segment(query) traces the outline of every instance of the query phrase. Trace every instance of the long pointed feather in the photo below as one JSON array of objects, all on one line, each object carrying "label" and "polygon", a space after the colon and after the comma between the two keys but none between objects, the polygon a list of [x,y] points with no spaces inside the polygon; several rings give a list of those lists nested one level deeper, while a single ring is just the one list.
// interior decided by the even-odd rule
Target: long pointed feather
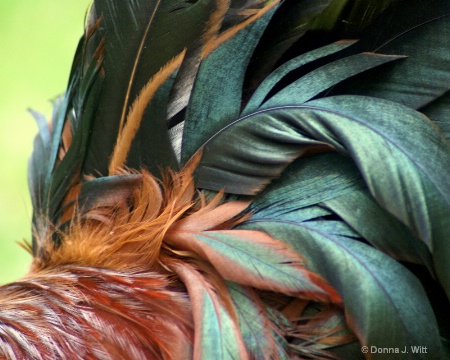
[{"label": "long pointed feather", "polygon": [[153,9],[141,40],[139,44],[139,47],[136,53],[135,60],[133,64],[132,69],[128,83],[128,86],[125,94],[119,126],[119,134],[121,133],[125,123],[125,118],[129,101],[130,94],[134,81],[138,64],[141,59],[141,54],[143,50],[149,31],[154,21],[156,14],[161,3],[161,0],[156,0],[156,3]]},{"label": "long pointed feather", "polygon": [[[83,170],[86,174],[98,173],[104,175],[108,174],[108,167],[117,139],[117,135],[125,126],[129,109],[141,90],[156,73],[200,36],[203,30],[205,21],[209,16],[211,2],[207,0],[193,1],[181,0],[139,0],[131,2],[115,2],[99,0],[94,3],[91,16],[95,19],[101,19],[101,24],[97,38],[107,37],[105,54],[104,68],[107,75],[101,95],[97,100],[99,108],[95,116],[95,122],[91,130],[91,140]],[[164,105],[156,111],[158,115],[152,122],[165,124],[155,127],[159,130],[153,131],[153,135],[161,138],[161,148],[170,149],[170,141],[167,135],[166,115],[167,109]],[[162,162],[164,167],[170,162],[166,161],[160,153],[156,152],[145,157],[145,164]],[[133,164],[139,164],[140,160],[130,159]],[[177,31],[173,31],[173,24],[177,24]],[[144,126],[148,126],[147,122],[153,120],[146,120]],[[132,150],[133,155],[140,152]],[[167,91],[167,98],[170,91],[170,87]]]},{"label": "long pointed feather", "polygon": [[109,166],[109,174],[114,175],[117,170],[123,167],[131,146],[133,140],[140,126],[145,109],[158,89],[164,82],[180,65],[183,59],[185,53],[184,51],[173,59],[157,73],[152,77],[141,91],[132,105],[128,115],[124,128],[118,132],[118,139]]},{"label": "long pointed feather", "polygon": [[[204,56],[208,55],[202,63],[197,76],[190,102],[187,108],[181,149],[181,163],[186,162],[209,136],[213,132],[221,128],[239,114],[240,110],[243,79],[251,54],[267,24],[273,14],[278,1],[274,1],[261,10],[249,24],[245,22],[231,29],[212,41],[204,50]],[[221,93],[220,98],[215,94]]]},{"label": "long pointed feather", "polygon": [[243,340],[237,325],[209,283],[194,269],[188,266],[176,265],[172,268],[184,282],[188,290],[193,306],[193,314],[196,333],[194,344],[194,354],[193,358],[197,360],[204,359],[248,359],[249,357]]},{"label": "long pointed feather", "polygon": [[[248,223],[243,227],[267,231],[273,236],[281,237],[314,262],[314,270],[328,279],[342,293],[346,311],[347,322],[357,335],[362,345],[390,347],[409,347],[418,342],[427,343],[430,353],[418,355],[422,359],[428,359],[432,353],[432,358],[439,359],[442,352],[436,321],[431,306],[426,300],[426,294],[418,279],[394,260],[363,243],[343,237],[328,234],[311,224],[298,225],[291,223],[272,221],[260,221],[252,224]],[[392,329],[387,338],[383,333],[387,328]],[[417,354],[408,353],[410,359],[417,358]]]},{"label": "long pointed feather", "polygon": [[220,25],[230,5],[230,0],[217,0],[215,3],[215,10],[211,13],[210,17],[205,26],[204,32],[201,37],[195,44],[200,43],[190,51],[188,49],[187,54],[178,74],[172,89],[171,98],[169,102],[168,111],[167,115],[169,120],[180,111],[187,106],[190,98],[190,94],[193,86],[196,74],[202,58],[203,47],[214,37],[217,35],[220,29]]},{"label": "long pointed feather", "polygon": [[168,233],[167,241],[171,244],[180,248],[193,251],[212,264],[225,279],[261,289],[280,292],[292,296],[303,296],[310,299],[339,302],[340,298],[339,294],[322,279],[301,266],[302,260],[300,256],[286,247],[283,243],[278,241],[263,233],[232,230],[228,231],[210,231],[197,233],[186,231],[181,227],[174,229]]}]

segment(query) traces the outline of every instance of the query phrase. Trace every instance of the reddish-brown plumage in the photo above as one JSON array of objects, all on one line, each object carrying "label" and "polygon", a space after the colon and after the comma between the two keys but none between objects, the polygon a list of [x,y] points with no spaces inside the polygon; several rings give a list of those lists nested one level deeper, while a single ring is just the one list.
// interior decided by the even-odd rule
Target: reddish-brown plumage
[{"label": "reddish-brown plumage", "polygon": [[[139,44],[136,60],[133,64],[113,148],[108,159],[107,176],[116,178],[118,186],[111,189],[101,181],[102,191],[86,192],[84,186],[106,178],[97,179],[84,169],[71,173],[64,167],[80,144],[77,136],[82,129],[66,118],[61,127],[61,138],[56,144],[55,167],[67,170],[61,175],[64,185],[54,206],[43,205],[45,196],[59,192],[58,184],[50,184],[45,194],[35,193],[33,263],[29,274],[22,280],[0,288],[0,356],[9,359],[198,359],[208,357],[204,344],[216,340],[229,352],[228,344],[241,359],[261,358],[244,334],[240,308],[231,292],[240,291],[258,311],[259,321],[264,324],[264,339],[256,339],[264,350],[264,358],[279,358],[280,351],[278,341],[288,335],[295,339],[300,316],[310,300],[341,305],[342,298],[324,279],[308,270],[302,257],[285,243],[263,232],[234,228],[250,218],[248,208],[250,201],[225,201],[223,191],[212,196],[197,189],[192,175],[202,156],[202,148],[177,172],[168,169],[159,180],[145,170],[132,170],[127,168],[144,116],[158,92],[188,56],[193,56],[192,69],[196,69],[214,50],[269,13],[280,1],[266,3],[258,0],[241,14],[242,20],[222,31],[222,22],[231,2],[218,0],[212,10],[197,48],[188,50],[183,47],[147,80],[134,99],[129,98],[141,54],[145,50],[143,41]],[[103,62],[108,56],[108,35],[94,42],[104,23],[93,8],[88,21],[82,53],[89,52],[90,40],[95,44],[92,55],[92,69],[101,79],[110,76]],[[281,325],[272,319],[268,307],[281,312],[287,307],[293,319]],[[192,87],[194,78],[189,75],[184,81],[187,88]],[[301,298],[301,307],[292,307],[291,299]],[[184,99],[168,112],[180,112]],[[224,341],[213,329],[223,328]],[[218,244],[227,247],[223,252],[217,250]],[[292,357],[302,352],[293,347]],[[290,347],[280,350],[290,356]],[[84,66],[79,76],[87,76]],[[335,333],[328,328],[326,336]],[[95,166],[92,173],[100,173]],[[208,238],[212,243],[201,241]]]},{"label": "reddish-brown plumage", "polygon": [[0,355],[8,359],[136,359],[141,358],[174,359],[177,354],[188,354],[193,335],[190,304],[185,294],[169,277],[149,272],[121,272],[112,270],[72,265],[67,265],[41,271],[37,274],[32,274],[19,281],[0,288]]},{"label": "reddish-brown plumage", "polygon": [[[445,259],[449,197],[444,196],[450,184],[442,170],[450,163],[444,121],[439,117],[448,109],[446,79],[441,64],[449,61],[444,33],[448,28],[448,1],[434,0],[429,12],[419,0],[405,13],[402,1],[190,0],[94,0],[73,64],[66,94],[56,103],[50,126],[36,113],[39,129],[30,163],[29,181],[33,205],[33,243],[25,246],[35,257],[29,274],[20,281],[0,288],[0,358],[17,359],[311,359],[360,358],[360,344],[388,349],[418,347],[431,349],[425,358],[443,359],[440,335],[445,337],[446,325],[436,318],[446,295],[426,291],[433,276],[449,294]],[[411,82],[405,74],[420,74]],[[435,50],[429,62],[427,48]]]},{"label": "reddish-brown plumage", "polygon": [[[30,274],[20,281],[0,288],[0,354],[8,358],[44,359],[61,357],[67,359],[178,359],[190,357],[194,353],[196,333],[202,304],[197,283],[207,289],[218,304],[223,304],[231,316],[238,332],[238,319],[234,311],[225,281],[233,279],[246,285],[254,284],[265,289],[264,280],[243,274],[241,280],[226,263],[210,261],[202,247],[190,243],[193,234],[212,230],[227,233],[235,232],[246,241],[274,243],[274,249],[281,245],[262,231],[228,230],[249,217],[243,213],[248,204],[244,202],[222,203],[221,193],[209,200],[195,190],[192,175],[197,163],[195,159],[179,173],[167,173],[161,185],[150,173],[142,172],[139,179],[132,188],[111,198],[107,198],[85,212],[73,205],[66,216],[72,219],[67,231],[60,234],[62,245],[56,248],[51,239],[40,239],[42,257],[35,258]],[[303,298],[341,300],[334,290],[321,278],[311,273],[317,285],[327,290],[328,294],[304,292]],[[303,267],[301,258],[288,250],[280,248],[292,260],[292,265],[306,274],[311,274]],[[240,344],[242,354],[246,353],[244,345]],[[280,286],[281,291],[291,291]]]}]

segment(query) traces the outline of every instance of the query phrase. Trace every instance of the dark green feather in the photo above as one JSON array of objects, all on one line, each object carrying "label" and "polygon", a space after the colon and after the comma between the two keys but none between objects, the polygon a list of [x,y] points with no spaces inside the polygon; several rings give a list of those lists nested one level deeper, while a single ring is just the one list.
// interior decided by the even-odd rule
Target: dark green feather
[{"label": "dark green feather", "polygon": [[412,234],[407,227],[390,214],[382,209],[369,194],[365,189],[356,189],[355,190],[335,198],[326,201],[322,204],[339,216],[373,246],[383,252],[398,260],[422,264],[427,266],[431,273],[434,273],[431,254],[426,245],[414,236]]},{"label": "dark green feather", "polygon": [[[121,121],[139,92],[155,73],[202,34],[207,19],[212,8],[212,2],[204,0],[200,1],[166,0],[112,1],[100,0],[94,3],[91,16],[102,19],[97,38],[106,38],[104,69],[106,76],[103,91],[97,99],[98,107],[92,129],[92,138],[84,168],[84,173],[99,173],[106,176],[110,156],[116,141]],[[166,122],[165,112],[160,110],[150,115],[150,120],[155,127],[154,132],[146,132],[148,142],[159,142],[165,137],[168,144],[167,129],[162,126],[160,122]],[[165,158],[160,153],[156,153],[147,164],[160,163],[166,165]],[[172,31],[175,23],[178,31]],[[148,150],[143,145],[142,152]]]},{"label": "dark green feather", "polygon": [[332,1],[330,0],[285,0],[281,4],[274,17],[265,31],[252,56],[251,65],[248,69],[246,75],[246,80],[249,92],[253,91],[258,84],[265,79],[267,75],[271,72],[284,53],[313,27],[315,20]]},{"label": "dark green feather", "polygon": [[319,48],[311,51],[305,54],[303,54],[285,63],[270,74],[264,80],[255,91],[241,115],[245,115],[254,111],[262,104],[270,92],[277,84],[280,80],[291,72],[300,68],[304,65],[308,64],[326,56],[340,51],[355,43],[352,41],[343,41]]},{"label": "dark green feather", "polygon": [[200,66],[186,113],[182,147],[182,163],[186,162],[194,153],[213,133],[229,123],[240,114],[243,79],[251,55],[274,11],[270,11],[232,37],[207,57]]},{"label": "dark green feather", "polygon": [[373,26],[368,35],[362,39],[360,46],[377,53],[408,56],[408,60],[391,64],[385,68],[369,72],[363,76],[356,77],[340,87],[338,86],[332,94],[354,94],[378,97],[397,102],[415,109],[420,109],[438,98],[448,91],[450,80],[450,70],[448,66],[450,59],[448,48],[448,35],[450,31],[450,5],[449,1],[434,0],[427,2],[414,0],[394,7],[392,11],[381,17]]},{"label": "dark green feather", "polygon": [[402,59],[402,56],[395,56],[379,55],[372,53],[361,53],[340,59],[317,69],[307,74],[286,87],[266,101],[259,109],[266,109],[272,107],[297,104],[301,104],[310,100],[348,78],[392,61]]},{"label": "dark green feather", "polygon": [[[229,11],[216,17],[217,25],[209,23],[220,2],[209,0],[96,0],[88,19],[87,30],[78,47],[65,96],[55,104],[51,130],[37,114],[39,130],[30,164],[29,180],[34,209],[34,254],[42,257],[42,244],[52,235],[59,246],[58,229],[71,223],[60,224],[61,215],[76,204],[83,220],[95,207],[127,202],[142,179],[141,175],[110,176],[107,165],[137,95],[157,72],[186,49],[184,60],[165,80],[147,106],[123,166],[149,170],[158,177],[161,168],[177,169],[199,151],[203,153],[194,178],[199,190],[225,191],[225,199],[252,200],[249,219],[234,229],[216,229],[192,234],[191,245],[200,252],[198,257],[175,256],[167,266],[181,290],[183,282],[191,302],[195,332],[194,356],[209,359],[256,357],[322,356],[325,345],[297,342],[286,329],[298,330],[297,323],[282,316],[283,300],[290,296],[304,296],[317,301],[328,301],[327,292],[337,303],[342,295],[347,322],[363,345],[382,347],[427,346],[427,354],[407,354],[405,358],[439,359],[444,357],[439,337],[448,337],[445,321],[436,322],[435,316],[445,317],[442,289],[450,295],[450,279],[448,235],[450,231],[450,99],[449,2],[445,0],[286,0],[280,3],[261,0],[234,0],[222,3]],[[360,344],[335,348],[343,357],[360,354]],[[73,137],[68,151],[62,156],[63,132],[71,128]],[[269,241],[266,234],[244,237],[241,229],[257,229],[275,237]],[[332,317],[318,324],[318,330],[331,330],[338,318]],[[274,6],[257,20],[243,26],[250,15]],[[209,54],[203,51],[216,40],[217,47]],[[235,33],[225,41],[217,41],[229,30]],[[414,269],[415,277],[399,261]],[[308,269],[298,266],[304,258]]]},{"label": "dark green feather", "polygon": [[[259,221],[245,225],[245,228],[260,229],[268,232],[273,236],[280,238],[289,243],[305,256],[313,270],[325,277],[343,295],[348,322],[358,336],[361,343],[369,346],[401,348],[413,346],[418,343],[426,345],[429,351],[425,354],[406,354],[404,359],[441,359],[442,352],[438,328],[432,309],[427,300],[426,294],[418,280],[408,271],[389,257],[362,243],[339,236],[328,234],[313,223],[301,225],[274,221]],[[382,354],[372,354],[374,359],[385,358]],[[390,336],[385,336],[388,328]]]}]

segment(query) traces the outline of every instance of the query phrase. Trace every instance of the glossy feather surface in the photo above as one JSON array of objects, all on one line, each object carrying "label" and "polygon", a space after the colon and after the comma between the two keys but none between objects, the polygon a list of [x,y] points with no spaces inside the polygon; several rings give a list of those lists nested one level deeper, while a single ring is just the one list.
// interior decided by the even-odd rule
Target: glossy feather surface
[{"label": "glossy feather surface", "polygon": [[[449,132],[450,52],[448,48],[450,8],[446,0],[270,0],[150,0],[120,1],[95,0],[87,18],[86,29],[76,52],[66,95],[56,102],[51,122],[34,113],[39,129],[29,167],[29,184],[34,207],[32,252],[34,259],[30,274],[18,282],[0,288],[0,358],[179,359],[385,359],[387,354],[372,349],[411,349],[402,359],[442,359],[449,355],[450,328],[444,313],[449,308],[450,154]],[[360,346],[368,346],[369,354],[363,354]]]}]

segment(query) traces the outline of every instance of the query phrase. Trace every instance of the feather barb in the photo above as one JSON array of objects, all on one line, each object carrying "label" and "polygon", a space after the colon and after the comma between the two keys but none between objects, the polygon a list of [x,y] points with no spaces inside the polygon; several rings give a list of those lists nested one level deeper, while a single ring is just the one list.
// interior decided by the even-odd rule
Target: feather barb
[{"label": "feather barb", "polygon": [[109,166],[109,175],[113,175],[117,173],[117,171],[123,167],[129,152],[133,140],[140,126],[143,115],[146,108],[159,88],[178,67],[180,66],[185,54],[185,49],[181,53],[169,62],[157,73],[151,78],[140,92],[136,99],[133,103],[128,114],[126,123],[119,133],[118,137]]},{"label": "feather barb", "polygon": [[280,2],[280,0],[275,0],[257,12],[252,16],[233,27],[224,32],[215,38],[214,38],[207,43],[203,51],[202,58],[206,57],[210,54],[219,46],[223,43],[231,38],[237,33],[241,30],[245,28],[260,18]]}]

